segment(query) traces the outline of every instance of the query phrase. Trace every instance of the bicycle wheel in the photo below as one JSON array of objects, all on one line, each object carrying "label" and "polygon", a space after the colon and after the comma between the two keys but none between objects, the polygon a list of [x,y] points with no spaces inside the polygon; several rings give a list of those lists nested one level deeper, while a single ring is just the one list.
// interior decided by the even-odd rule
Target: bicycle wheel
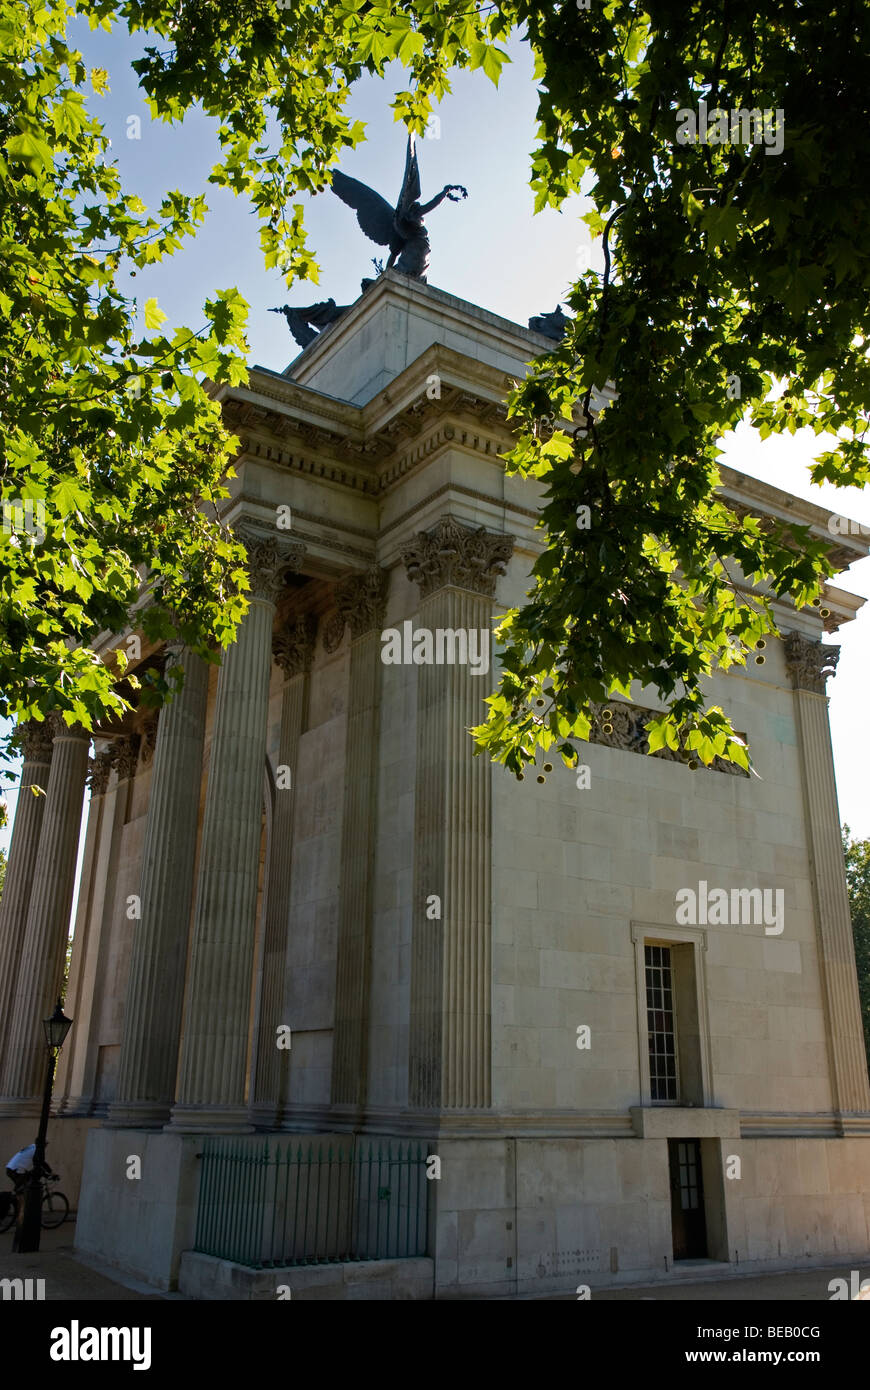
[{"label": "bicycle wheel", "polygon": [[60,1226],[66,1219],[69,1213],[69,1202],[65,1195],[60,1191],[49,1189],[44,1192],[42,1206],[42,1228],[47,1229],[52,1229]]},{"label": "bicycle wheel", "polygon": [[17,1219],[18,1209],[18,1200],[14,1193],[9,1193],[9,1202],[0,1218],[0,1233],[6,1232],[14,1225]]}]

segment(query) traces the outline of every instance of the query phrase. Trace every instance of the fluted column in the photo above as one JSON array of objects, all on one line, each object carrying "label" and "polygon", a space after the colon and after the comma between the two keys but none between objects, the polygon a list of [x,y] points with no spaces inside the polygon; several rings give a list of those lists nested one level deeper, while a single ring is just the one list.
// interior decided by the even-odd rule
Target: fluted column
[{"label": "fluted column", "polygon": [[74,1019],[76,1024],[59,1056],[54,1087],[57,1114],[89,1114],[93,1098],[93,1085],[88,1093],[84,1079],[88,1072],[87,1059],[95,1049],[89,1041],[92,1035],[97,1036],[93,1011],[94,981],[93,942],[100,937],[106,873],[105,835],[107,790],[115,759],[115,748],[111,743],[97,748],[89,764],[87,783],[90,790],[90,801],[81,869],[69,975],[64,1002],[65,1013]]},{"label": "fluted column", "polygon": [[803,783],[805,820],[813,873],[813,888],[819,960],[825,1008],[826,1030],[833,1101],[843,1133],[849,1132],[849,1114],[864,1115],[863,1126],[870,1108],[870,1090],[859,999],[853,937],[843,855],[825,686],[826,677],[834,673],[841,649],[829,647],[795,632],[788,634],[785,643],[787,668],[793,684]]},{"label": "fluted column", "polygon": [[[492,687],[491,673],[473,675],[470,664],[420,664],[417,701],[417,767],[415,817],[414,909],[412,947],[409,1057],[409,1104],[424,1108],[482,1108],[491,1104],[491,771],[487,759],[475,756],[468,730],[485,719],[484,699]],[[402,556],[410,578],[420,585],[422,598],[414,627],[436,634],[438,629],[486,632],[488,645],[495,585],[513,551],[513,537],[468,528],[448,516],[406,548]]]},{"label": "fluted column", "polygon": [[335,594],[340,621],[350,626],[351,634],[343,814],[340,859],[340,888],[331,1100],[334,1106],[361,1108],[365,1104],[367,1088],[373,880],[376,837],[380,691],[381,687],[380,634],[386,598],[387,573],[376,566],[364,574],[347,578],[338,587]]},{"label": "fluted column", "polygon": [[318,625],[314,615],[306,615],[288,624],[273,640],[273,655],[284,674],[278,756],[278,768],[289,768],[289,786],[283,773],[278,774],[270,841],[263,944],[263,956],[254,1101],[251,1115],[260,1126],[275,1125],[284,1097],[284,1082],[291,1051],[277,1048],[277,1027],[290,1023],[283,1013],[298,754],[308,696],[309,675]]},{"label": "fluted column", "polygon": [[209,671],[206,663],[190,651],[176,645],[169,649],[168,674],[175,665],[184,669],[183,689],[164,705],[158,725],[140,876],[140,920],[136,923],[128,980],[116,1099],[109,1112],[110,1125],[162,1126],[169,1118],[177,1072],[188,936],[193,890]]},{"label": "fluted column", "polygon": [[43,721],[29,720],[21,729],[23,760],[19,792],[0,907],[0,1075],[2,1070],[11,1019],[11,1011],[38,851],[46,797],[32,789],[47,790],[52,748],[51,725]]},{"label": "fluted column", "polygon": [[261,830],[263,774],[266,748],[274,605],[286,570],[297,567],[304,547],[259,531],[247,524],[237,528],[237,536],[247,547],[251,588],[248,612],[240,625],[237,641],[225,652],[219,678],[196,896],[193,942],[183,1036],[178,1098],[172,1112],[172,1129],[247,1131],[246,1077]]},{"label": "fluted column", "polygon": [[13,1000],[0,1093],[5,1100],[15,1097],[17,1114],[36,1112],[40,1105],[45,1071],[45,1045],[42,1021],[52,1012],[61,988],[73,893],[90,735],[79,726],[68,727],[57,714],[51,716],[54,739],[42,824]]}]

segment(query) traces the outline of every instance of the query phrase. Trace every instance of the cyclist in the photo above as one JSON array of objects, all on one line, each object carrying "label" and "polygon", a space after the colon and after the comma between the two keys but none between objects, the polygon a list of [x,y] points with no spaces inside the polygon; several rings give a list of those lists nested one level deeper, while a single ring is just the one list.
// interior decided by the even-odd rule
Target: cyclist
[{"label": "cyclist", "polygon": [[[33,1169],[36,1149],[35,1142],[17,1152],[8,1162],[6,1166],[7,1175],[13,1183],[16,1195],[26,1186]],[[42,1177],[51,1172],[47,1165],[43,1163],[42,1168]]]}]

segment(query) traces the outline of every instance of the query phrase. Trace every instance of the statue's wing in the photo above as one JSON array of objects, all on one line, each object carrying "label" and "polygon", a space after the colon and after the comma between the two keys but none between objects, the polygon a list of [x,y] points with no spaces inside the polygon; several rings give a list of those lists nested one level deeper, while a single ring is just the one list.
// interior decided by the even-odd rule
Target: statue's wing
[{"label": "statue's wing", "polygon": [[394,210],[381,195],[361,182],[335,171],[332,176],[332,189],[342,201],[356,211],[358,223],[367,237],[380,245],[391,245],[395,235],[393,226]]},{"label": "statue's wing", "polygon": [[421,182],[414,134],[409,132],[406,155],[406,162],[403,182],[396,210],[397,216],[402,216],[412,204],[421,198]]}]

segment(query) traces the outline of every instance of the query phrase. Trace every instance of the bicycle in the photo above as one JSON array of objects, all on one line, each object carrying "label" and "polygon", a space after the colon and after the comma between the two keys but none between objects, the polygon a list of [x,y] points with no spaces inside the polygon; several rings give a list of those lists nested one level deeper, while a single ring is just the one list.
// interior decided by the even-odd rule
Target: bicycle
[{"label": "bicycle", "polygon": [[[41,1180],[42,1192],[41,1207],[41,1224],[43,1229],[54,1229],[60,1227],[68,1217],[70,1209],[68,1200],[65,1194],[49,1185],[60,1181],[59,1174],[46,1173]],[[20,1202],[23,1197],[23,1190],[19,1193],[14,1192],[2,1194],[9,1199],[5,1209],[0,1216],[0,1234],[7,1231],[17,1222]]]}]

